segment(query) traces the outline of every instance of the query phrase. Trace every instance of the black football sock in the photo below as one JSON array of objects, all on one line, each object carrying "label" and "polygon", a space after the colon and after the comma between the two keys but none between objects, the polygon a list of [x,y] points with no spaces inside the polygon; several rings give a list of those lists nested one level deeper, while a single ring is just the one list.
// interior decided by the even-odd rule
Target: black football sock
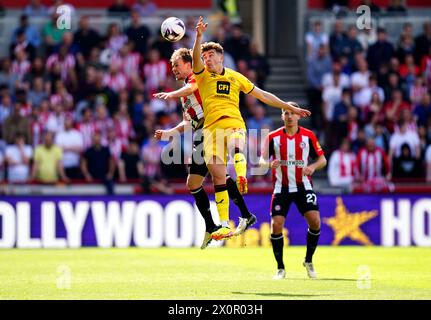
[{"label": "black football sock", "polygon": [[190,190],[190,192],[193,196],[195,200],[197,206],[201,214],[205,221],[206,229],[209,232],[214,229],[215,225],[211,215],[210,206],[210,202],[207,194],[203,188],[204,187],[200,187],[200,188],[194,190]]},{"label": "black football sock", "polygon": [[244,218],[248,218],[252,217],[246,205],[243,197],[239,191],[235,181],[229,176],[228,176],[226,180],[226,183],[228,191],[229,197],[236,204],[239,209],[241,213],[241,217]]},{"label": "black football sock", "polygon": [[277,268],[280,269],[284,269],[283,256],[283,251],[284,241],[283,234],[271,234],[271,241],[273,249],[274,256],[277,262]]},{"label": "black football sock", "polygon": [[318,244],[318,242],[320,234],[320,230],[321,229],[317,230],[308,229],[306,243],[307,241],[307,246],[305,262],[309,262],[310,263],[312,262],[312,258]]}]

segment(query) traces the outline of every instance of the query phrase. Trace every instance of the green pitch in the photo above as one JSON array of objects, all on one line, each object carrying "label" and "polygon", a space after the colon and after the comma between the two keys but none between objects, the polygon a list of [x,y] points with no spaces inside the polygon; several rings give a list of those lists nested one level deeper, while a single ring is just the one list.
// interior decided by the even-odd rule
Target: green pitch
[{"label": "green pitch", "polygon": [[138,248],[124,249],[109,249],[91,248],[72,250],[0,250],[0,299],[216,299],[400,299],[431,299],[431,248],[331,247],[318,247],[315,259],[315,266],[319,279],[312,280],[307,278],[302,263],[305,247],[289,247],[284,249],[287,278],[281,281],[271,280],[275,267],[271,248],[212,248],[202,251],[198,249],[142,249]]}]

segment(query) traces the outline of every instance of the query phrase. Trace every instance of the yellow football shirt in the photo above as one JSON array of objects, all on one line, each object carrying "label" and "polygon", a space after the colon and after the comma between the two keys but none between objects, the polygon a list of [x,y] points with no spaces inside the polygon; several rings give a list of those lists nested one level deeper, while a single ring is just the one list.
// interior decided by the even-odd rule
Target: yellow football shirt
[{"label": "yellow football shirt", "polygon": [[226,117],[239,120],[244,123],[239,107],[239,97],[241,91],[247,94],[251,92],[254,88],[254,84],[241,74],[229,68],[224,68],[222,74],[213,73],[208,71],[206,67],[200,72],[195,74],[196,79],[203,106],[205,119],[204,124],[204,128],[209,126],[221,118]]},{"label": "yellow football shirt", "polygon": [[58,162],[62,160],[63,154],[62,149],[57,146],[53,145],[50,149],[47,148],[43,145],[39,145],[35,150],[35,155],[34,159],[38,164],[37,179],[42,182],[47,183],[58,182],[58,177],[57,166]]}]

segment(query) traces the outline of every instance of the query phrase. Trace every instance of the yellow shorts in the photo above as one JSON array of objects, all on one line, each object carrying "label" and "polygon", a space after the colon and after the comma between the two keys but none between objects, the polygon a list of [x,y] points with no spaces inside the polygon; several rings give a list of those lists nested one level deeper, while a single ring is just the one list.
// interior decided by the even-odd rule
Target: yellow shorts
[{"label": "yellow shorts", "polygon": [[229,151],[236,147],[244,148],[246,141],[246,130],[244,122],[238,119],[225,117],[220,119],[203,129],[204,157],[206,164],[227,164],[227,156]]}]

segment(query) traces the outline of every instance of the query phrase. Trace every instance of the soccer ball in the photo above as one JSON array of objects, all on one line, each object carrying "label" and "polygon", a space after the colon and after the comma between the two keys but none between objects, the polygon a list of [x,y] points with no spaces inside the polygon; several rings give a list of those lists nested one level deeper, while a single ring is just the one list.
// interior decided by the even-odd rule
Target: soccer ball
[{"label": "soccer ball", "polygon": [[174,42],[178,41],[183,38],[183,37],[185,33],[185,26],[184,22],[180,19],[175,17],[170,17],[163,21],[163,22],[161,26],[161,33],[164,38],[169,41]]}]

